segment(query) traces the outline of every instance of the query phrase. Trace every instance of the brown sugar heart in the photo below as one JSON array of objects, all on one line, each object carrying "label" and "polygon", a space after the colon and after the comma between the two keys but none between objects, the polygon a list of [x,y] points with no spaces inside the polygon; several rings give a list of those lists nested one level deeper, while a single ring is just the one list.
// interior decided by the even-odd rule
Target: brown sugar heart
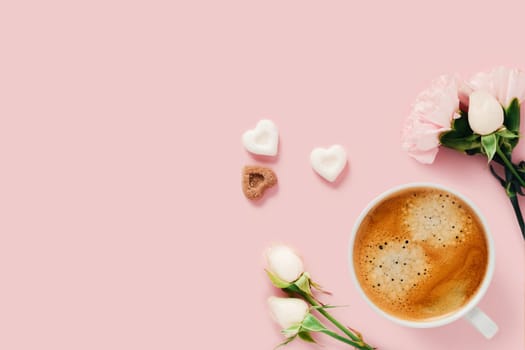
[{"label": "brown sugar heart", "polygon": [[243,192],[248,199],[253,200],[261,199],[267,189],[274,186],[277,182],[277,178],[274,172],[270,169],[265,167],[257,166],[245,166],[243,170],[242,183]]}]

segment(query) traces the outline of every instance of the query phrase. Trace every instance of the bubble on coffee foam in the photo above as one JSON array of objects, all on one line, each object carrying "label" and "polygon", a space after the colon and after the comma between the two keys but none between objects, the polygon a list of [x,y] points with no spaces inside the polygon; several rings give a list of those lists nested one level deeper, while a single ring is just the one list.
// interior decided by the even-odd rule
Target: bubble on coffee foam
[{"label": "bubble on coffee foam", "polygon": [[376,242],[367,246],[363,260],[361,265],[365,268],[363,274],[366,278],[368,285],[377,292],[376,295],[386,299],[385,302],[404,307],[405,299],[408,293],[419,286],[423,281],[429,277],[430,267],[427,262],[424,249],[415,244],[411,244],[409,239],[397,237],[386,241]]},{"label": "bubble on coffee foam", "polygon": [[445,247],[449,245],[454,246],[462,241],[472,222],[472,218],[467,214],[463,205],[458,199],[450,195],[437,192],[429,192],[420,194],[411,198],[408,202],[403,211],[404,217],[404,223],[411,234],[413,240],[425,242],[437,247]]}]

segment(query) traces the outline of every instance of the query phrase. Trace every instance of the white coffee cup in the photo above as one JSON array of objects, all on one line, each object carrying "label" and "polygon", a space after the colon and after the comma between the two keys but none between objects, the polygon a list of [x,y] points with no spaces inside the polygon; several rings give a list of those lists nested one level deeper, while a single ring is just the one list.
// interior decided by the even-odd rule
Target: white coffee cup
[{"label": "white coffee cup", "polygon": [[[350,239],[349,250],[349,263],[351,276],[360,294],[373,310],[384,317],[400,325],[416,328],[429,328],[442,326],[463,318],[467,319],[474,327],[488,339],[492,338],[498,332],[498,326],[484,313],[476,306],[480,301],[486,292],[492,279],[495,265],[495,258],[494,243],[484,216],[472,201],[456,191],[444,186],[432,183],[410,183],[390,189],[381,194],[371,201],[362,212],[355,223]],[[463,306],[452,313],[437,319],[417,321],[403,319],[392,315],[386,312],[373,303],[363,290],[358,280],[354,267],[353,255],[355,239],[356,235],[361,224],[369,212],[378,204],[387,198],[398,192],[413,188],[420,188],[422,187],[448,191],[464,201],[478,217],[483,227],[483,231],[485,235],[488,247],[488,262],[486,271],[480,286],[474,296]]]}]

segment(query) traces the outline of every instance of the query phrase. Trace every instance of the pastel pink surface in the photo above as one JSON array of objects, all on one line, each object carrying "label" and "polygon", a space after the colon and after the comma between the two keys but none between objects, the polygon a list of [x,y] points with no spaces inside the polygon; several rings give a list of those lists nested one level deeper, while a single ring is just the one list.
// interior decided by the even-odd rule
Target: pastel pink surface
[{"label": "pastel pink surface", "polygon": [[[417,94],[440,74],[457,72],[465,76],[503,64],[524,68],[525,52],[522,44],[524,2],[504,0],[495,5],[476,1],[395,1],[352,3],[344,1],[310,3],[296,0],[256,2],[238,1],[94,1],[82,3],[62,1],[20,1],[0,4],[0,223],[0,349],[159,349],[202,348],[271,349],[282,340],[266,309],[266,298],[275,293],[264,274],[263,250],[273,242],[285,242],[302,253],[309,273],[335,295],[322,300],[347,307],[333,311],[341,320],[362,332],[370,343],[381,349],[524,349],[524,244],[505,194],[487,170],[485,160],[442,150],[431,167],[416,163],[400,149],[401,126]],[[353,223],[364,206],[379,193],[392,186],[413,181],[433,181],[452,187],[472,199],[481,209],[493,231],[497,258],[493,283],[479,306],[497,322],[501,332],[488,342],[463,320],[441,328],[424,330],[404,328],[378,317],[360,298],[348,275],[347,244]],[[242,148],[240,135],[267,116],[281,129],[278,160],[266,161],[253,157]],[[307,157],[314,147],[337,143],[346,147],[350,163],[335,187],[324,182],[312,171]],[[279,184],[261,204],[246,201],[240,188],[241,168],[246,164],[268,165],[278,174]],[[310,349],[310,345],[292,342],[287,349]],[[523,140],[515,159],[525,157]],[[348,347],[321,340],[335,350]]]}]

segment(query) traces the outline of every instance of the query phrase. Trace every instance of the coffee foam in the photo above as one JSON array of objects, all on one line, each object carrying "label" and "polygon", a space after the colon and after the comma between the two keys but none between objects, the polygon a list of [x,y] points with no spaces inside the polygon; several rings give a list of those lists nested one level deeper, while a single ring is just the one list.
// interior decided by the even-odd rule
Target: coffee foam
[{"label": "coffee foam", "polygon": [[382,309],[401,318],[417,320],[440,317],[457,309],[466,303],[478,288],[484,275],[487,262],[487,247],[481,225],[469,207],[457,197],[444,191],[429,189],[413,189],[398,194],[379,204],[364,219],[358,231],[354,248],[354,264],[357,276],[366,294]]},{"label": "coffee foam", "polygon": [[365,278],[370,286],[379,294],[384,295],[389,302],[403,304],[405,299],[402,297],[418,286],[429,272],[430,266],[426,261],[425,252],[421,247],[417,246],[407,249],[410,241],[397,238],[391,238],[374,242],[367,247],[364,252],[366,261],[363,267],[363,271],[366,276]]},{"label": "coffee foam", "polygon": [[464,232],[471,229],[472,223],[472,214],[466,210],[465,204],[457,198],[449,194],[433,192],[420,192],[408,197],[402,212],[404,225],[405,225],[413,240],[428,243],[435,247],[450,245],[455,245],[462,242],[465,238],[469,236],[469,232]]}]

